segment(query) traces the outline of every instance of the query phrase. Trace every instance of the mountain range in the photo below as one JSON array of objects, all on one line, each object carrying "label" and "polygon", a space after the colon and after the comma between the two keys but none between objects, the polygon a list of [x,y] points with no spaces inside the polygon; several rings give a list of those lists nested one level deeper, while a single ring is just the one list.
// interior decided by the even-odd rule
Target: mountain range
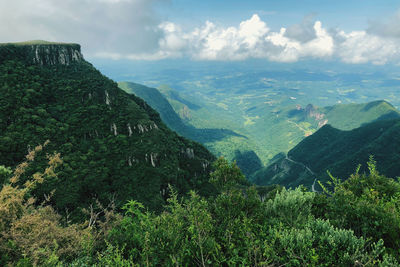
[{"label": "mountain range", "polygon": [[[0,44],[0,266],[150,266],[284,266],[398,266],[400,242],[400,183],[395,179],[400,173],[400,112],[386,100],[330,105],[321,105],[317,97],[306,98],[311,88],[274,88],[267,79],[262,87],[213,90],[204,86],[204,91],[176,90],[167,85],[160,85],[157,89],[130,82],[116,83],[103,75],[83,58],[79,44],[32,42]],[[340,88],[339,94],[355,97],[354,91]],[[303,72],[305,81],[321,76]],[[322,79],[331,80],[332,76],[326,75]]]},{"label": "mountain range", "polygon": [[258,185],[277,184],[295,187],[299,185],[311,186],[316,179],[325,182],[329,181],[329,177],[328,170],[334,177],[344,180],[357,170],[361,173],[367,171],[369,158],[372,157],[378,164],[377,168],[379,172],[389,177],[397,177],[400,173],[400,168],[398,162],[400,159],[400,118],[395,119],[379,120],[348,131],[344,131],[334,128],[330,125],[326,125],[312,135],[306,138],[302,141],[285,155],[283,154],[277,157],[274,162],[264,169],[256,173],[253,177],[253,181]]},{"label": "mountain range", "polygon": [[[214,189],[208,182],[211,162],[219,155],[235,160],[249,180],[259,185],[281,184],[285,186],[312,185],[316,178],[327,181],[326,169],[340,177],[346,177],[355,170],[358,164],[364,166],[370,155],[375,157],[382,172],[389,176],[396,176],[399,172],[395,164],[397,157],[395,146],[387,148],[388,143],[397,141],[396,129],[400,112],[385,100],[359,104],[340,104],[324,107],[295,104],[285,101],[269,103],[254,100],[246,104],[244,125],[233,119],[238,118],[222,105],[212,108],[213,100],[188,99],[188,95],[166,86],[157,89],[130,82],[121,82],[117,84],[104,76],[84,59],[77,44],[52,43],[37,41],[26,43],[0,45],[1,74],[0,119],[0,163],[14,168],[34,146],[50,140],[46,153],[60,152],[64,162],[58,178],[47,182],[37,190],[36,195],[43,196],[55,189],[54,203],[58,209],[86,206],[95,199],[105,202],[114,196],[120,204],[132,197],[138,199],[154,210],[160,209],[166,199],[169,184],[175,186],[181,193],[193,188],[204,194],[212,194]],[[29,171],[28,175],[42,168],[46,157],[45,153]],[[267,160],[262,155],[266,152],[276,154]]]},{"label": "mountain range", "polygon": [[[216,155],[222,155],[232,160],[236,160],[238,165],[250,180],[258,181],[263,174],[266,170],[265,166],[269,166],[273,162],[280,157],[280,153],[286,153],[306,137],[311,135],[326,124],[341,130],[351,130],[370,122],[400,117],[400,112],[388,102],[383,100],[359,104],[340,104],[324,107],[318,107],[312,104],[303,105],[283,104],[272,110],[268,103],[259,104],[247,109],[246,113],[249,118],[258,118],[244,128],[238,125],[235,117],[226,116],[220,124],[228,128],[222,129],[207,129],[194,127],[192,121],[200,121],[202,126],[214,126],[215,117],[225,116],[216,111],[214,116],[208,113],[212,110],[209,103],[200,102],[196,104],[191,102],[176,91],[166,86],[157,89],[129,82],[120,82],[119,86],[128,93],[132,93],[142,98],[160,113],[161,117],[169,127],[182,135],[202,143]],[[267,161],[260,159],[260,151],[276,152],[273,158]]]},{"label": "mountain range", "polygon": [[214,189],[208,182],[209,167],[216,157],[201,145],[171,131],[164,123],[157,112],[141,99],[120,89],[115,82],[104,76],[82,57],[79,44],[50,43],[37,41],[28,43],[4,44],[0,46],[0,163],[5,166],[14,167],[24,160],[24,156],[33,148],[49,140],[46,150],[27,171],[26,176],[41,170],[46,163],[46,155],[56,152],[61,153],[63,164],[58,173],[58,178],[48,180],[34,192],[40,200],[54,190],[53,203],[58,210],[77,210],[76,207],[85,207],[98,200],[102,203],[109,202],[113,197],[118,206],[130,199],[137,199],[153,210],[161,209],[168,194],[169,183],[182,193],[194,188],[204,194],[209,194]]}]

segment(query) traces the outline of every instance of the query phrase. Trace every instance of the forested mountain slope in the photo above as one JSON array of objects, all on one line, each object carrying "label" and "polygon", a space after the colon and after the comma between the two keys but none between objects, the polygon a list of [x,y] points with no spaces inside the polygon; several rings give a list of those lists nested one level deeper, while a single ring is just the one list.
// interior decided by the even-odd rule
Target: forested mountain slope
[{"label": "forested mountain slope", "polygon": [[[59,152],[64,162],[58,173],[58,178],[49,180],[36,190],[36,195],[40,198],[56,189],[52,200],[58,209],[62,210],[85,206],[97,199],[104,203],[114,196],[118,203],[124,203],[129,199],[137,199],[153,210],[161,208],[167,195],[167,188],[170,183],[182,193],[192,188],[206,194],[211,188],[208,183],[209,164],[215,157],[201,145],[183,138],[172,131],[162,122],[158,113],[138,97],[126,93],[118,88],[117,84],[103,75],[84,59],[77,44],[60,44],[40,42],[19,44],[4,44],[0,46],[0,165],[13,167],[20,163],[30,149],[49,140],[46,153]],[[45,152],[28,172],[32,173],[44,166],[46,160]]]},{"label": "forested mountain slope", "polygon": [[174,110],[168,101],[157,89],[134,83],[130,82],[118,82],[119,87],[128,93],[133,94],[141,98],[159,113],[162,119],[169,127],[177,132],[181,135],[204,144],[222,139],[227,136],[240,136],[240,135],[231,130],[223,129],[199,129],[185,123]]},{"label": "forested mountain slope", "polygon": [[[373,121],[400,117],[400,112],[389,103],[382,100],[358,104],[340,104],[324,107],[320,107],[310,104],[304,106],[285,103],[276,104],[273,110],[268,103],[257,103],[256,98],[246,100],[251,107],[246,110],[246,114],[251,118],[258,118],[248,122],[244,128],[238,126],[240,112],[235,112],[228,116],[223,116],[224,111],[218,110],[211,100],[205,100],[199,101],[193,94],[192,99],[187,99],[187,96],[165,86],[158,89],[130,82],[120,82],[118,86],[127,92],[132,93],[142,98],[150,105],[160,113],[161,117],[166,124],[181,135],[200,142],[217,155],[222,155],[231,160],[236,160],[238,165],[249,179],[256,175],[260,176],[266,169],[262,167],[276,160],[272,156],[280,152],[286,153],[305,138],[327,124],[342,130],[351,130]],[[219,124],[227,129],[200,129],[195,127],[197,121],[203,126],[214,127]],[[271,155],[271,159],[267,161],[264,154],[267,150]],[[241,105],[235,103],[230,103],[230,109]]]},{"label": "forested mountain slope", "polygon": [[[0,201],[0,266],[398,266],[400,242],[400,185],[398,181],[379,174],[372,159],[368,164],[368,174],[355,174],[343,183],[334,183],[334,188],[325,194],[305,191],[302,187],[290,190],[279,186],[251,187],[235,163],[231,163],[222,157],[217,160],[201,145],[183,138],[166,127],[156,112],[142,100],[119,89],[117,84],[103,76],[82,58],[79,45],[36,42],[0,45]],[[290,151],[287,161],[294,163],[304,160],[301,166],[315,168],[352,157],[358,159],[372,151],[385,151],[375,157],[382,164],[381,154],[398,161],[399,129],[400,119],[375,122],[347,133],[325,126],[300,144],[302,149]],[[321,117],[311,105],[293,115],[300,119],[304,113]],[[238,154],[244,161],[252,155]],[[379,165],[391,169],[399,168],[393,165]],[[330,155],[329,160],[324,161],[323,155]],[[359,151],[361,155],[353,155],[351,151]],[[209,165],[214,160],[211,173]],[[369,146],[383,149],[374,150]]]},{"label": "forested mountain slope", "polygon": [[290,186],[296,186],[302,184],[310,186],[315,178],[326,182],[328,178],[327,169],[331,172],[334,177],[344,179],[356,170],[358,165],[361,164],[360,172],[365,171],[369,157],[373,156],[378,163],[378,170],[382,173],[390,177],[396,177],[400,176],[400,165],[398,164],[400,160],[400,119],[391,119],[389,120],[381,120],[366,124],[356,129],[349,131],[344,131],[336,129],[329,125],[326,125],[312,135],[306,138],[290,151],[287,156],[283,155],[262,172],[257,173],[253,178],[253,181],[258,184],[280,184]]}]

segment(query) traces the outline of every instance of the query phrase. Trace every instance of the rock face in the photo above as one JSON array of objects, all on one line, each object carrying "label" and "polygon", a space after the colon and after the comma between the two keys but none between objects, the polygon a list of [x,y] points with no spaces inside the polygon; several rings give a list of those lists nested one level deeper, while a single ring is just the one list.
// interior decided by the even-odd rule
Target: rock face
[{"label": "rock face", "polygon": [[58,65],[56,64],[65,65],[69,65],[74,62],[80,62],[83,58],[81,51],[80,45],[76,44],[66,45],[59,45],[51,44],[49,45],[33,45],[29,46],[30,50],[30,54],[33,55],[32,59],[32,63],[42,65]]},{"label": "rock face", "polygon": [[318,112],[318,109],[314,106],[312,104],[308,104],[305,109],[306,115],[307,117],[311,118],[315,118],[315,120],[320,121],[324,118],[325,114]]},{"label": "rock face", "polygon": [[[203,195],[213,194],[214,188],[209,182],[210,163],[215,160],[214,156],[201,145],[180,136],[168,128],[161,119],[159,114],[140,98],[122,91],[115,82],[107,78],[82,58],[79,45],[25,42],[18,44],[0,44],[0,163],[9,166],[15,166],[24,159],[27,149],[50,140],[46,153],[58,152],[62,155],[65,168],[57,172],[57,180],[48,187],[38,188],[37,195],[39,200],[49,190],[55,190],[52,199],[57,205],[57,210],[74,209],[78,207],[88,207],[95,199],[106,205],[114,196],[118,207],[131,199],[136,199],[152,211],[161,210],[168,196],[167,191],[170,184],[182,195],[192,189]],[[31,168],[40,168],[48,161],[44,154]]]},{"label": "rock face", "polygon": [[0,44],[0,57],[7,58],[7,54],[14,57],[17,55],[29,64],[42,65],[40,66],[61,65],[69,65],[73,63],[83,62],[83,56],[81,53],[81,48],[79,44],[48,43],[40,43],[21,45],[17,43],[13,44]]}]

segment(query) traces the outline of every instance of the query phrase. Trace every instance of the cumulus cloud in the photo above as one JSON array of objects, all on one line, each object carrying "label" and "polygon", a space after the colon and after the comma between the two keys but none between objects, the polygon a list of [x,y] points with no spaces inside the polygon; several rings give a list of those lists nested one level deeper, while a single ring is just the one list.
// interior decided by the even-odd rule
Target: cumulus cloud
[{"label": "cumulus cloud", "polygon": [[372,63],[378,65],[383,65],[390,61],[397,62],[400,58],[399,42],[395,40],[380,37],[376,35],[370,34],[365,31],[355,31],[348,33],[341,31],[336,34],[337,41],[337,55],[343,62],[356,64],[365,63]]},{"label": "cumulus cloud", "polygon": [[315,15],[309,15],[305,17],[301,23],[292,25],[288,27],[285,33],[287,37],[304,43],[312,40],[316,37],[316,33],[314,29],[314,23],[315,23],[314,19]]},{"label": "cumulus cloud", "polygon": [[206,24],[203,28],[196,29],[192,32],[183,37],[191,44],[190,51],[195,59],[216,60],[240,60],[252,57],[259,52],[259,44],[269,31],[269,29],[265,22],[261,21],[258,15],[253,15],[250,19],[240,23],[239,27],[230,27],[226,28],[218,27],[210,22],[206,22]]},{"label": "cumulus cloud", "polygon": [[220,27],[209,21],[201,27],[185,32],[177,25],[171,22],[163,22],[159,27],[164,33],[159,42],[159,50],[152,54],[138,54],[128,55],[133,59],[154,59],[175,57],[186,57],[198,60],[243,60],[251,58],[257,58],[280,62],[294,62],[304,59],[333,59],[352,64],[370,63],[374,64],[399,63],[400,59],[400,38],[396,39],[396,34],[379,34],[370,30],[345,32],[339,29],[325,29],[321,21],[314,20],[312,16],[307,16],[301,23],[290,26],[286,28],[282,27],[279,31],[272,31],[265,22],[261,20],[259,16],[255,14],[249,19],[242,22],[236,27]]},{"label": "cumulus cloud", "polygon": [[106,54],[116,56],[134,51],[138,53],[155,53],[159,50],[158,40],[163,37],[163,31],[158,26],[161,22],[154,10],[154,5],[170,1],[168,0],[67,0],[63,1],[45,0],[14,0],[10,1],[0,1],[0,42],[20,41],[42,39],[53,41],[78,42],[89,52]]},{"label": "cumulus cloud", "polygon": [[296,38],[292,38],[288,37],[287,29],[282,27],[279,33],[273,33],[265,38],[268,40],[274,45],[281,48],[280,51],[272,51],[269,56],[269,59],[276,61],[285,62],[290,62],[297,61],[302,58],[328,58],[332,56],[334,49],[333,39],[322,26],[321,21],[317,21],[312,25],[313,33],[314,37],[310,39],[306,40],[300,41]]},{"label": "cumulus cloud", "polygon": [[370,23],[369,28],[363,31],[352,31],[346,32],[339,29],[328,29],[312,15],[306,16],[300,23],[274,30],[256,14],[234,26],[226,27],[207,21],[201,26],[191,29],[186,29],[175,23],[162,20],[155,10],[155,5],[168,3],[172,0],[67,0],[63,1],[45,0],[15,0],[11,1],[0,1],[0,42],[6,42],[42,39],[53,41],[76,42],[82,44],[86,55],[113,59],[154,60],[173,58],[188,58],[196,60],[243,60],[254,58],[282,62],[293,62],[305,59],[332,59],[354,64],[364,63],[383,64],[390,62],[400,63],[400,11],[387,20]]},{"label": "cumulus cloud", "polygon": [[[189,32],[183,32],[179,26],[171,22],[163,23],[158,27],[164,31],[164,37],[160,39],[159,43],[160,49],[156,54],[162,58],[171,57],[189,57],[198,60],[244,60],[250,58],[262,58],[274,61],[287,62],[291,62],[296,61],[302,58],[311,57],[319,58],[330,57],[333,53],[334,47],[332,38],[322,26],[321,22],[317,21],[310,24],[302,25],[303,28],[310,27],[301,31],[311,32],[308,38],[300,40],[296,37],[293,29],[288,35],[286,28],[281,28],[279,32],[275,32],[271,31],[266,22],[262,21],[259,16],[255,14],[249,19],[242,22],[236,27],[220,27],[211,22],[207,21],[204,25]],[[141,59],[146,57],[143,55],[138,55]],[[155,54],[151,55],[154,59]]]}]

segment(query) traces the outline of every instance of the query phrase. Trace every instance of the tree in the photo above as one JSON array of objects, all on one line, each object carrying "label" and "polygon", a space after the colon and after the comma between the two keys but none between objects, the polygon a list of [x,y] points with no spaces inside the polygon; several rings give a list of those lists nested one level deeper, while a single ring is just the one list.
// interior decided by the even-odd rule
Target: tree
[{"label": "tree", "polygon": [[210,182],[219,190],[223,191],[228,190],[235,186],[245,182],[246,180],[240,169],[236,164],[236,162],[229,163],[224,157],[220,157],[213,163],[214,171],[210,175]]},{"label": "tree", "polygon": [[17,166],[7,184],[2,185],[0,192],[0,265],[21,266],[41,265],[50,266],[55,266],[61,260],[71,260],[86,252],[84,247],[91,238],[91,229],[82,225],[63,225],[61,218],[51,206],[46,203],[37,204],[35,198],[31,197],[31,192],[37,185],[42,183],[47,178],[56,176],[56,169],[62,162],[60,155],[56,153],[47,156],[48,160],[48,164],[44,171],[35,173],[21,185],[20,177],[25,173],[30,164],[48,143],[43,144],[30,151],[26,158],[26,160]]},{"label": "tree", "polygon": [[378,242],[382,238],[386,247],[391,254],[397,257],[400,255],[400,183],[393,179],[386,177],[378,172],[376,167],[376,163],[371,156],[368,165],[369,173],[359,173],[360,168],[345,181],[343,182],[336,178],[331,177],[333,189],[331,193],[324,185],[325,192],[329,197],[321,195],[316,198],[315,208],[313,212],[316,217],[327,219],[335,226],[339,228],[350,229],[354,231],[355,235],[366,239],[370,239],[374,242]]},{"label": "tree", "polygon": [[6,167],[2,165],[0,165],[0,185],[4,184],[8,179],[10,176],[12,172],[11,169]]}]

